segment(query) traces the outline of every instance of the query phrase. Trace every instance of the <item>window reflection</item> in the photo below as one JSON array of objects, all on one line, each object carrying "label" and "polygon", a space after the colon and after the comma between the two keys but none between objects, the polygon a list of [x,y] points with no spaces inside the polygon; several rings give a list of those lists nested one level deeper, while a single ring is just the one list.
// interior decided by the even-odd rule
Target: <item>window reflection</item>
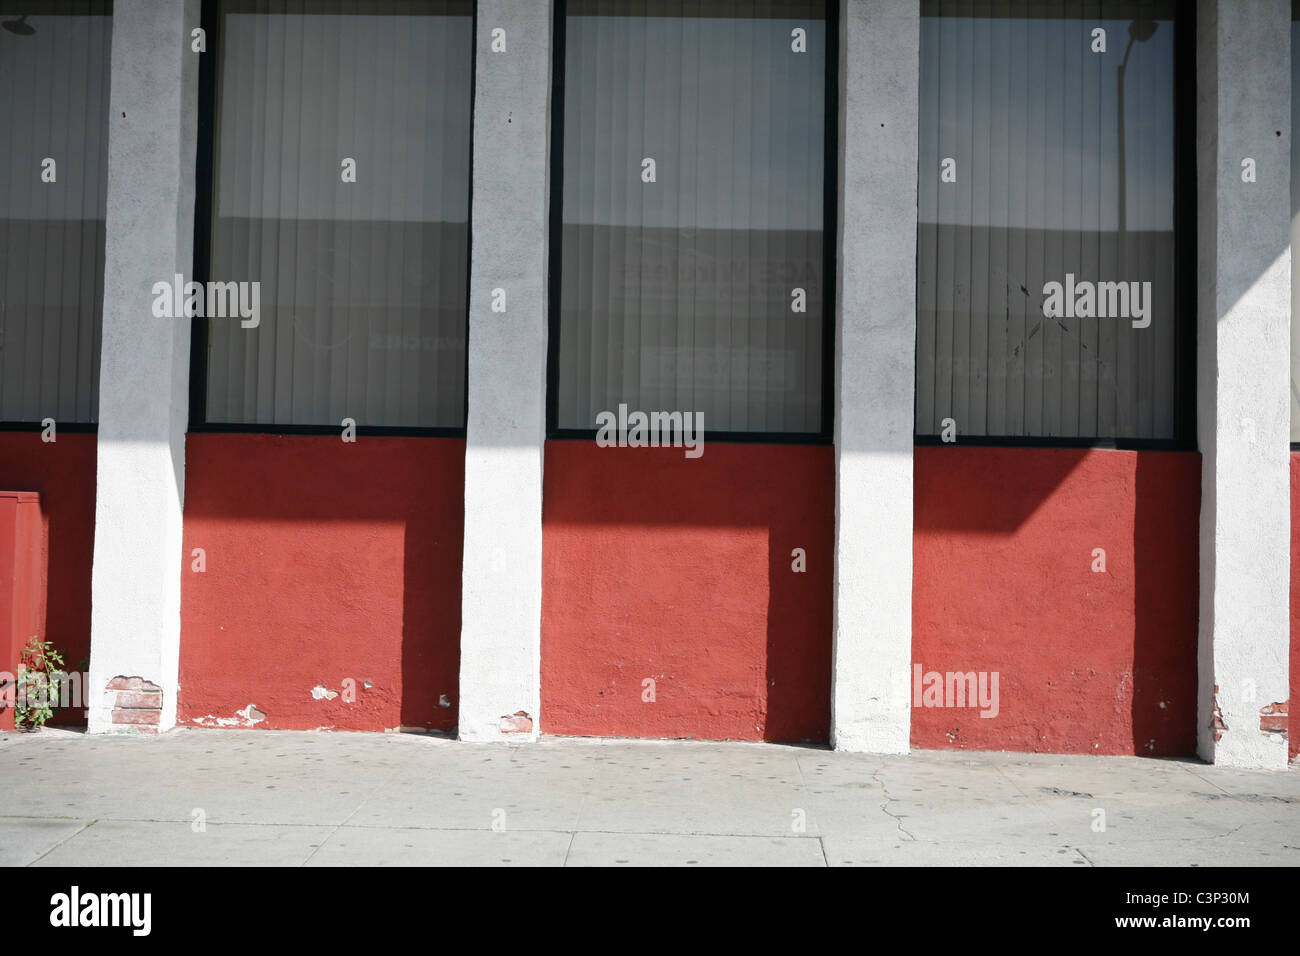
[{"label": "window reflection", "polygon": [[58,5],[0,3],[0,380],[0,422],[38,422],[47,417],[63,422],[96,422],[102,309],[112,3],[95,0],[72,0]]},{"label": "window reflection", "polygon": [[[1173,438],[1175,419],[1174,198],[1174,4],[1167,2],[1048,3],[1044,2],[975,3],[925,0],[922,11],[916,433],[940,435],[943,419],[954,418],[959,434],[974,436],[1102,438]],[[1147,315],[1135,314],[1138,296],[1147,289]],[[1058,288],[1076,291],[1058,306],[1052,295]]]},{"label": "window reflection", "polygon": [[463,427],[467,301],[471,84],[473,72],[472,4],[467,0],[323,0],[294,3],[241,1],[223,3],[216,96],[213,209],[209,279],[260,282],[261,322],[255,329],[219,318],[209,321],[207,416],[209,422],[337,425],[345,416],[370,426]]},{"label": "window reflection", "polygon": [[827,23],[824,2],[632,2],[628,0],[575,0],[568,5],[565,29],[562,256],[556,423],[561,429],[592,429],[597,414],[626,402],[632,409],[702,411],[709,429],[742,432],[815,433],[822,429],[823,322]]}]

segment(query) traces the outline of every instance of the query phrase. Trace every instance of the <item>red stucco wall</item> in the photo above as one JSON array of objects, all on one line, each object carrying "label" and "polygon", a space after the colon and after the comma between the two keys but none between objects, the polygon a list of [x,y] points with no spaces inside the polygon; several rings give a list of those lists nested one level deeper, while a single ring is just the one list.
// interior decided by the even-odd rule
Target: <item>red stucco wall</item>
[{"label": "red stucco wall", "polygon": [[[599,449],[587,442],[549,442],[546,451],[542,675],[543,729],[551,733],[824,741],[828,734],[833,467],[831,448],[712,444],[698,461],[670,449]],[[913,659],[931,671],[999,670],[1000,714],[983,720],[974,709],[913,708],[913,745],[1097,753],[1191,754],[1195,745],[1195,661],[1199,456],[1189,454],[962,448],[917,449]],[[453,729],[456,721],[464,444],[461,440],[363,438],[354,446],[330,437],[195,434],[188,439],[181,690],[181,723],[248,723],[234,712],[254,703],[265,727],[377,729],[400,725]],[[0,434],[0,487],[41,492],[49,545],[48,636],[75,667],[89,654],[96,436],[65,433],[52,445],[24,432]],[[1300,608],[1293,601],[1291,682],[1300,686]],[[340,692],[346,676],[357,681],[357,701],[311,698],[313,686]],[[1293,528],[1300,528],[1300,459],[1292,455]],[[789,571],[794,546],[808,550],[808,573]],[[206,548],[207,572],[188,570],[193,547]],[[1293,532],[1293,592],[1300,583],[1300,538]],[[1106,574],[1089,570],[1096,546],[1107,551]],[[641,702],[645,677],[656,679],[656,703]]]},{"label": "red stucco wall", "polygon": [[[337,437],[204,434],[187,438],[179,714],[180,725],[249,726],[250,718],[235,714],[251,704],[264,716],[256,727],[377,730],[404,725],[451,731],[457,722],[464,461],[463,439],[362,437],[348,445]],[[205,549],[206,572],[192,571],[192,549]],[[317,685],[340,696],[315,700],[311,692]],[[355,681],[355,701],[345,701],[346,678]]]},{"label": "red stucco wall", "polygon": [[[708,444],[701,459],[686,460],[681,449],[600,448],[590,441],[553,441],[546,444],[543,528],[542,732],[580,735],[792,741],[828,739],[834,489],[831,447]],[[793,548],[806,549],[807,571],[791,571]],[[655,680],[655,702],[643,702],[643,680]]]},{"label": "red stucco wall", "polygon": [[[0,489],[40,492],[46,545],[46,638],[62,653],[67,667],[84,671],[90,649],[91,571],[93,557],[96,475],[96,436],[92,433],[59,432],[55,442],[42,443],[40,432],[0,432]],[[52,723],[68,725],[85,725],[84,709],[56,711]]]},{"label": "red stucco wall", "polygon": [[24,647],[33,636],[42,636],[45,632],[47,570],[45,560],[48,551],[40,495],[33,492],[17,492],[0,489],[0,670],[4,671],[4,697],[0,701],[0,731],[13,730],[15,723],[15,708],[11,702],[17,691],[15,677],[19,672]]},{"label": "red stucco wall", "polygon": [[[824,741],[828,732],[831,568],[815,555],[831,548],[834,492],[831,449],[719,444],[694,463],[675,450],[598,448],[587,442],[550,442],[546,460],[542,669],[543,729],[548,733]],[[1191,754],[1195,748],[1199,455],[1187,454],[1018,449],[926,448],[917,449],[913,659],[927,671],[999,671],[999,715],[980,719],[977,710],[914,707],[914,746],[1088,753]],[[808,547],[809,573],[790,573],[790,548]],[[1106,549],[1106,572],[1093,573],[1093,548]],[[655,678],[656,702],[642,701],[642,680]]]},{"label": "red stucco wall", "polygon": [[1289,681],[1291,691],[1288,715],[1289,719],[1289,753],[1293,760],[1300,754],[1300,722],[1297,718],[1295,704],[1297,688],[1300,688],[1300,453],[1292,453],[1291,458],[1291,635]]},{"label": "red stucco wall", "polygon": [[[914,632],[912,658],[928,671],[999,671],[1000,713],[984,719],[971,709],[913,707],[912,741],[916,747],[1146,755],[1189,755],[1195,752],[1198,543],[1200,459],[1195,453],[1009,448],[940,447],[917,449],[915,473]],[[1092,572],[1094,548],[1105,549],[1106,573]]]}]

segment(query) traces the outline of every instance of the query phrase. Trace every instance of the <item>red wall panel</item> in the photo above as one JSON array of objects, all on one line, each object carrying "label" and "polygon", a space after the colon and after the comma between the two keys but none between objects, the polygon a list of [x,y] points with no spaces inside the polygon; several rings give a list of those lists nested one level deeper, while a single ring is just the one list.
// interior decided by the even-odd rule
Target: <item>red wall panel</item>
[{"label": "red wall panel", "polygon": [[[828,739],[834,506],[833,449],[823,446],[707,445],[702,458],[686,459],[681,448],[601,448],[587,441],[553,441],[546,444],[543,529],[542,731],[576,735],[795,741]],[[806,549],[807,571],[791,570],[793,548]],[[655,702],[643,701],[645,679],[654,679]]]},{"label": "red wall panel", "polygon": [[1292,453],[1291,459],[1291,637],[1289,682],[1290,686],[1289,723],[1288,741],[1290,757],[1294,760],[1300,753],[1300,723],[1297,719],[1295,705],[1296,691],[1300,686],[1300,454]]},{"label": "red wall panel", "polygon": [[[42,442],[40,431],[0,432],[0,489],[40,492],[44,526],[46,581],[45,639],[63,654],[68,669],[84,670],[89,657],[96,476],[96,436],[92,433],[59,432],[55,442]],[[51,723],[76,726],[85,724],[84,709],[56,710]]]},{"label": "red wall panel", "polygon": [[[465,443],[463,439],[361,437],[353,445],[333,436],[194,434],[187,437],[179,723],[186,725],[377,730],[401,725],[451,731],[457,720]],[[204,548],[205,572],[193,571],[194,548]],[[348,701],[348,679],[355,683],[355,700]]]},{"label": "red wall panel", "polygon": [[[712,445],[701,460],[686,460],[679,449],[600,449],[588,442],[549,442],[546,461],[542,685],[546,733],[825,741],[829,718],[833,452],[821,446]],[[1199,456],[1192,454],[977,448],[917,449],[913,659],[929,671],[999,671],[999,717],[984,720],[973,709],[913,708],[915,746],[1108,753],[1191,754],[1195,745],[1195,662]],[[451,730],[456,721],[464,444],[462,440],[363,438],[353,446],[332,437],[196,434],[188,439],[181,722],[248,725],[236,712],[254,703],[265,727],[378,729],[401,724]],[[96,436],[65,433],[52,445],[24,432],[0,434],[0,487],[41,492],[47,536],[50,599],[46,633],[74,667],[88,656]],[[1300,684],[1300,612],[1293,603],[1291,684]],[[357,681],[356,702],[311,697],[315,686],[339,693],[347,676]],[[1293,527],[1300,527],[1300,455],[1293,455]],[[808,550],[808,573],[789,570],[794,546]],[[205,547],[207,572],[189,571],[193,547]],[[1293,585],[1300,582],[1300,535],[1293,535]],[[1090,571],[1097,546],[1108,552],[1105,574]],[[656,702],[641,701],[646,677],[656,679]]]},{"label": "red wall panel", "polygon": [[15,729],[15,697],[18,691],[17,680],[23,649],[31,637],[45,634],[45,623],[47,570],[44,562],[47,551],[40,497],[37,493],[0,490],[0,671],[5,672],[2,698],[0,702],[0,731]]},{"label": "red wall panel", "polygon": [[[975,708],[913,707],[912,742],[916,747],[1145,755],[1189,755],[1195,752],[1198,555],[1200,457],[1193,453],[1011,448],[917,448],[915,474],[914,598],[913,660],[929,672],[999,672],[999,714],[983,719]],[[1096,548],[1105,549],[1106,572],[1092,571]]]}]

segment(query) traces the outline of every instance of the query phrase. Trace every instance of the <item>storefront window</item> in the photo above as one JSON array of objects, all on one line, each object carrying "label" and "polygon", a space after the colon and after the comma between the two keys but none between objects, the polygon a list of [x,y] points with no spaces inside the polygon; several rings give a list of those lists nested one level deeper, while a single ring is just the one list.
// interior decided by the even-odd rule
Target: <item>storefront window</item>
[{"label": "storefront window", "polygon": [[49,417],[60,424],[97,421],[103,289],[112,3],[107,0],[70,0],[57,4],[0,2],[0,255],[0,423],[38,423]]},{"label": "storefront window", "polygon": [[474,7],[469,0],[260,0],[229,0],[221,4],[214,28],[215,75],[211,80],[211,186],[206,249],[198,249],[207,282],[256,283],[259,316],[209,317],[200,375],[207,383],[198,423],[337,427],[347,417],[362,427],[464,428]]},{"label": "storefront window", "polygon": [[1193,379],[1181,364],[1186,337],[1195,334],[1194,307],[1176,297],[1176,6],[1167,0],[1085,2],[922,0],[916,434],[922,436],[1057,440],[1173,440],[1186,428],[1181,409]]},{"label": "storefront window", "polygon": [[550,418],[553,434],[590,432],[599,413],[626,405],[632,410],[698,412],[711,432],[772,437],[826,435],[830,426],[824,391],[829,382],[827,319],[832,313],[833,188],[825,157],[834,155],[834,30],[823,0],[570,0],[564,6],[562,49],[561,160],[555,183],[562,200],[553,245]]}]

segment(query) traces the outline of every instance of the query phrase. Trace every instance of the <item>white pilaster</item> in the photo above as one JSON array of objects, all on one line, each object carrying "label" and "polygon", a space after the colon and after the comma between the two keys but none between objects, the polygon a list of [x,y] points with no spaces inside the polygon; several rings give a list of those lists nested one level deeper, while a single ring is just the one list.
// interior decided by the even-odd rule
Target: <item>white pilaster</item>
[{"label": "white pilaster", "polygon": [[88,696],[90,732],[112,731],[112,697],[104,688],[115,676],[140,677],[163,688],[160,730],[175,724],[180,625],[184,448],[188,406],[190,320],[153,317],[151,286],[181,273],[189,277],[192,263],[197,100],[198,54],[191,52],[189,31],[199,23],[198,0],[115,0],[113,11],[102,351],[101,356],[95,537],[92,585],[91,656]]},{"label": "white pilaster", "polygon": [[839,272],[835,383],[836,547],[831,737],[836,750],[901,754],[909,749],[913,506],[913,424],[915,380],[917,187],[919,88],[919,0],[842,0],[841,17]]},{"label": "white pilaster", "polygon": [[[1198,732],[1199,751],[1204,758],[1230,767],[1286,767],[1286,739],[1260,730],[1260,708],[1288,699],[1290,486],[1289,481],[1290,295],[1290,4],[1285,0],[1202,0],[1198,5],[1198,431],[1203,463],[1202,477]],[[1255,161],[1255,182],[1242,182],[1244,159]]]},{"label": "white pilaster", "polygon": [[[534,740],[539,731],[542,520],[542,480],[546,409],[548,173],[552,42],[552,3],[548,0],[479,0],[477,24],[466,468],[459,725],[460,738],[473,741]],[[493,293],[498,288],[505,294],[506,312],[492,312]],[[492,52],[493,30],[504,30],[505,52]]]}]

